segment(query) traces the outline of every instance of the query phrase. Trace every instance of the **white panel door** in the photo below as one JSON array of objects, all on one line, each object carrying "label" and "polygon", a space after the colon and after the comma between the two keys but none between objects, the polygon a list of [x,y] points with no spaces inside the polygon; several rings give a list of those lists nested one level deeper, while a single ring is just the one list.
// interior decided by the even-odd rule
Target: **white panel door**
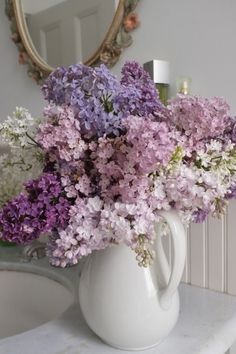
[{"label": "white panel door", "polygon": [[187,260],[183,277],[183,281],[199,286],[222,292],[226,292],[233,295],[236,295],[236,200],[230,201],[226,215],[219,219],[213,218],[209,218],[204,224],[191,224],[189,229],[187,253]]}]

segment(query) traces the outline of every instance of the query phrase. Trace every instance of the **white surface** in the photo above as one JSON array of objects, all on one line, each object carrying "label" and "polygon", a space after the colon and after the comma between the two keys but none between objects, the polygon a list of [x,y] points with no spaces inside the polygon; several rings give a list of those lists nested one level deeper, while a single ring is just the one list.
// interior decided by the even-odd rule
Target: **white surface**
[{"label": "white surface", "polygon": [[8,337],[31,329],[39,326],[61,315],[73,302],[73,294],[65,286],[54,280],[32,273],[2,270],[0,274],[0,338]]},{"label": "white surface", "polygon": [[173,238],[174,258],[172,271],[166,266],[167,262],[162,249],[160,224],[155,225],[158,240],[156,261],[153,267],[139,267],[134,252],[125,245],[113,246],[94,253],[87,258],[82,269],[79,285],[79,300],[84,317],[90,328],[101,338],[115,347],[130,350],[149,348],[166,338],[175,325],[179,315],[179,299],[177,291],[182,275],[185,262],[186,249],[184,228],[176,212],[172,210],[158,213],[168,222]]},{"label": "white surface", "polygon": [[[175,328],[168,338],[160,345],[149,350],[138,352],[142,354],[224,354],[232,344],[236,337],[236,299],[235,297],[187,285],[181,285],[180,289],[181,309],[180,318]],[[99,354],[134,353],[121,351],[112,348],[102,343],[88,328],[81,316],[78,306],[73,306],[60,318],[31,331],[6,339],[0,340],[0,354],[90,354]]]}]

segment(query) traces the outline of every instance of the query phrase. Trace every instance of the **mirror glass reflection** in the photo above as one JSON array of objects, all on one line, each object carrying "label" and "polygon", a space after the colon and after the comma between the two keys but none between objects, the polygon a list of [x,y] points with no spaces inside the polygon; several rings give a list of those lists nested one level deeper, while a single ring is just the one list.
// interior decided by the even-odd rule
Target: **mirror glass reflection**
[{"label": "mirror glass reflection", "polygon": [[47,64],[53,68],[60,66],[67,66],[79,62],[84,62],[91,57],[102,43],[114,17],[119,0],[42,0],[38,1],[32,0],[22,0],[22,6],[31,39],[34,46],[39,55],[42,57]]}]

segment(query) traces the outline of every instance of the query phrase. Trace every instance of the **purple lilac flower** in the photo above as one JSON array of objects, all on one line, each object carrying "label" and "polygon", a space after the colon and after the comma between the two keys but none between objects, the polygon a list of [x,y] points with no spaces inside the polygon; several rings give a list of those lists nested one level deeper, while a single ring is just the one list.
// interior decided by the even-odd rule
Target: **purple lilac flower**
[{"label": "purple lilac flower", "polygon": [[233,143],[236,143],[236,119],[234,118],[231,125],[231,132],[230,137]]},{"label": "purple lilac flower", "polygon": [[25,184],[25,188],[28,194],[28,198],[31,203],[36,215],[40,218],[41,227],[43,228],[43,232],[49,231],[56,227],[60,227],[64,228],[66,226],[68,219],[68,212],[70,207],[70,203],[66,197],[64,196],[65,194],[64,190],[61,184],[60,178],[58,175],[50,173],[43,174],[37,179],[29,181]]},{"label": "purple lilac flower", "polygon": [[235,183],[232,185],[231,186],[227,193],[225,197],[227,198],[225,199],[235,199],[236,197],[236,185]]},{"label": "purple lilac flower", "polygon": [[116,98],[116,102],[118,109],[125,110],[125,113],[129,115],[147,116],[152,115],[158,115],[164,108],[164,107],[159,98],[158,92],[153,81],[150,77],[149,73],[144,70],[136,61],[127,61],[122,69],[122,76],[121,81],[122,89],[120,93]]},{"label": "purple lilac flower", "polygon": [[94,68],[81,64],[76,64],[68,67],[69,68],[60,67],[50,74],[42,88],[45,99],[49,102],[53,102],[57,105],[61,105],[65,104],[73,106],[79,106],[84,104],[84,100],[94,97],[100,97],[117,91],[120,85],[116,77],[109,71],[105,65],[100,65],[102,66]]},{"label": "purple lilac flower", "polygon": [[49,232],[56,228],[65,228],[69,218],[69,214],[70,203],[64,196],[64,191],[62,187],[58,176],[50,173],[46,173],[41,175],[38,179],[32,180],[25,184],[27,194],[21,194],[6,204],[0,211],[0,234],[2,239],[19,244],[25,244],[39,237],[41,233]]},{"label": "purple lilac flower", "polygon": [[158,122],[145,118],[130,116],[125,122],[127,133],[125,138],[127,142],[131,147],[128,152],[127,156],[128,164],[136,169],[136,174],[140,173],[143,175],[159,170],[159,168],[167,165],[174,151],[175,147],[174,141],[171,139],[168,125],[164,122]]},{"label": "purple lilac flower", "polygon": [[0,214],[0,229],[1,239],[19,244],[24,244],[29,242],[39,237],[41,231],[37,224],[37,220],[33,214],[32,206],[28,199],[26,195],[21,194],[9,202],[1,209]]},{"label": "purple lilac flower", "polygon": [[[103,65],[95,68],[90,68],[82,64],[72,65],[68,69],[62,68],[56,69],[48,78],[42,89],[45,97],[49,102],[59,106],[66,105],[71,107],[74,111],[75,118],[80,121],[81,131],[82,135],[89,137],[94,136],[113,135],[117,136],[123,133],[122,120],[126,118],[131,114],[141,116],[156,115],[163,107],[160,101],[154,84],[147,73],[136,62],[127,62],[123,69],[123,76],[121,82]],[[134,69],[134,75],[131,74]]]},{"label": "purple lilac flower", "polygon": [[209,214],[209,211],[205,210],[200,210],[199,208],[199,210],[193,213],[193,222],[197,223],[201,223],[204,222]]}]

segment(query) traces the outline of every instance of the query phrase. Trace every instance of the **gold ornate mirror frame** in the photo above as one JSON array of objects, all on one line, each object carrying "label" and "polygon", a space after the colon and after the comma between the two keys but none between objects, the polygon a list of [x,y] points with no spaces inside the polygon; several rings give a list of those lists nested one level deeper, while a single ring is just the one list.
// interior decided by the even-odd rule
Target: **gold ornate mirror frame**
[{"label": "gold ornate mirror frame", "polygon": [[[139,25],[139,21],[137,15],[134,11],[139,1],[140,0],[119,0],[118,6],[110,27],[102,43],[92,56],[84,63],[85,65],[94,66],[104,63],[109,67],[112,67],[118,60],[123,50],[132,44],[133,40],[130,32]],[[38,84],[42,84],[45,79],[54,69],[47,64],[39,55],[32,42],[26,23],[21,0],[5,0],[6,5],[5,10],[11,24],[12,39],[18,48],[19,54],[18,60],[20,64],[25,64],[28,68],[28,75],[34,79]]]}]

